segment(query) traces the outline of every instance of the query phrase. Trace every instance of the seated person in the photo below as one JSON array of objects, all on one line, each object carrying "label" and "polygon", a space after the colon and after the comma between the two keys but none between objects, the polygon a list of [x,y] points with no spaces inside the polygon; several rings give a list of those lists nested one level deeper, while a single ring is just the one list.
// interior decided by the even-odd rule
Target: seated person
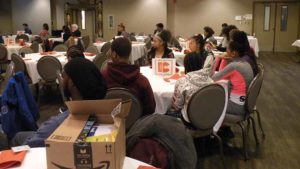
[{"label": "seated person", "polygon": [[71,27],[71,36],[75,38],[81,37],[81,33],[77,24],[72,24]]},{"label": "seated person", "polygon": [[248,63],[242,58],[245,54],[245,50],[242,44],[238,43],[239,42],[231,41],[227,49],[227,55],[223,58],[222,63],[219,69],[219,72],[214,74],[211,78],[215,81],[224,80],[229,80],[230,88],[230,92],[227,110],[229,114],[241,115],[245,114],[245,108],[244,108],[246,96],[247,89],[253,79],[253,72],[251,67],[249,63]]},{"label": "seated person", "polygon": [[220,36],[224,36],[223,33],[224,28],[228,26],[228,24],[226,23],[224,23],[221,25],[222,29],[221,28],[222,32],[221,31]]},{"label": "seated person", "polygon": [[236,29],[238,28],[234,25],[230,25],[226,27],[222,30],[222,34],[224,37],[224,39],[223,39],[221,44],[220,45],[215,48],[220,51],[225,52],[228,45],[231,39],[230,38],[230,31],[234,29]]},{"label": "seated person", "polygon": [[205,28],[204,26],[204,34],[205,38],[204,41],[207,42],[208,42],[216,46],[217,44],[217,40],[213,37],[215,36],[213,36],[215,32],[214,31],[211,27],[206,26]]},{"label": "seated person", "polygon": [[165,30],[163,30],[163,31],[155,35],[153,39],[153,46],[148,53],[148,60],[150,64],[152,63],[152,59],[155,58],[174,58],[174,55],[171,49],[168,48],[168,42],[169,42],[171,38],[171,34],[169,31]]},{"label": "seated person", "polygon": [[25,34],[27,34],[31,35],[32,33],[32,31],[29,27],[27,23],[23,23],[23,26]]},{"label": "seated person", "polygon": [[125,27],[126,26],[122,23],[121,23],[118,25],[117,36],[122,36],[126,38],[129,38],[130,36],[130,34],[126,32]]},{"label": "seated person", "polygon": [[[70,100],[96,100],[105,98],[107,88],[104,80],[101,74],[98,69],[93,63],[86,59],[82,58],[74,58],[64,66],[63,79],[63,84],[66,97],[70,98]],[[70,112],[66,111],[51,118],[47,121],[43,123],[39,129],[35,132],[21,132],[17,133],[15,137],[12,141],[13,146],[24,145],[28,145],[31,147],[41,147],[45,146],[44,140],[48,138],[64,120],[68,117],[69,113]]]},{"label": "seated person", "polygon": [[39,35],[42,40],[44,40],[48,38],[49,36],[49,27],[47,23],[45,23],[43,24],[43,28],[40,32]]},{"label": "seated person", "polygon": [[189,48],[190,52],[193,52],[197,54],[202,63],[203,67],[211,67],[213,66],[214,58],[213,53],[211,52],[206,51],[204,48],[205,42],[201,34],[199,34],[191,37],[189,41]]},{"label": "seated person", "polygon": [[254,50],[250,47],[247,35],[244,31],[234,30],[233,30],[230,32],[232,41],[235,41],[243,45],[245,49],[245,53],[243,57],[243,59],[251,65],[253,72],[254,76],[256,76],[258,72],[258,67],[256,59],[256,56]]},{"label": "seated person", "polygon": [[213,81],[210,77],[211,73],[211,68],[205,68],[203,67],[203,63],[199,60],[199,56],[197,53],[193,52],[188,54],[187,54],[184,60],[185,73],[186,73],[185,77],[182,78],[177,81],[175,87],[172,104],[170,110],[167,114],[172,115],[179,116],[175,114],[179,114],[182,117],[185,122],[189,123],[191,121],[188,119],[187,112],[187,106],[189,101],[193,94],[203,87],[205,86],[213,83]]},{"label": "seated person", "polygon": [[143,115],[148,115],[154,113],[156,104],[154,98],[153,92],[150,84],[147,78],[142,75],[138,66],[130,64],[129,58],[131,51],[131,45],[130,41],[126,38],[118,38],[113,41],[111,46],[112,56],[111,54],[112,63],[108,63],[107,67],[102,73],[107,83],[108,88],[123,87],[129,89],[141,102],[143,109]]},{"label": "seated person", "polygon": [[163,23],[158,23],[157,25],[156,23],[156,28],[154,32],[154,35],[159,33],[163,31],[164,30],[164,26]]},{"label": "seated person", "polygon": [[71,34],[72,36],[70,28],[66,25],[64,25],[62,29],[63,31],[63,41],[64,43],[70,38]]},{"label": "seated person", "polygon": [[74,45],[70,47],[69,47],[66,54],[68,61],[70,61],[70,60],[78,57],[81,58],[85,58],[85,56],[82,50],[78,46]]}]

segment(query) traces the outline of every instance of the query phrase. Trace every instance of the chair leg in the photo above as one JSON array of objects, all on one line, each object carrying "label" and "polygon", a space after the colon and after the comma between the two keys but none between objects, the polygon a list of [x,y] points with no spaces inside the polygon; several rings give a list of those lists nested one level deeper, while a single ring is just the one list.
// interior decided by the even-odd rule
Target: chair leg
[{"label": "chair leg", "polygon": [[259,144],[259,141],[257,136],[256,127],[255,121],[253,117],[249,117],[250,121],[251,119],[252,124],[253,132],[255,140],[257,145]]},{"label": "chair leg", "polygon": [[247,140],[247,131],[244,126],[240,123],[237,124],[240,126],[240,127],[242,131],[243,143],[244,159],[245,161],[249,159],[248,153],[248,149],[247,145],[248,147]]},{"label": "chair leg", "polygon": [[260,128],[263,138],[265,138],[265,133],[263,129],[260,116],[260,112],[257,110],[255,110],[256,114],[257,114],[258,122]]},{"label": "chair leg", "polygon": [[222,139],[215,133],[213,133],[213,135],[216,139],[217,138],[219,144],[219,148],[221,159],[223,166],[224,169],[226,169],[225,158],[224,157],[223,144]]}]

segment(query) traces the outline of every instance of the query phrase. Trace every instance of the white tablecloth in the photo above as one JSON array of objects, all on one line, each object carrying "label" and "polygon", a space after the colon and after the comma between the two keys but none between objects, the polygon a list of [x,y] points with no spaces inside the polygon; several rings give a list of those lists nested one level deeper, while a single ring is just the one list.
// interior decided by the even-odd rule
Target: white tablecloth
[{"label": "white tablecloth", "polygon": [[[21,165],[21,166],[10,168],[13,169],[47,169],[46,148],[32,148],[27,153],[23,162]],[[136,169],[141,165],[145,166],[149,166],[149,165],[139,161],[133,159],[128,157],[126,157],[124,161],[123,169]]]},{"label": "white tablecloth", "polygon": [[[130,58],[130,62],[133,64],[136,61],[141,58],[146,54],[145,47],[145,43],[140,42],[136,42],[134,43],[133,41],[132,46],[132,50]],[[99,52],[101,51],[101,49],[105,43],[106,42],[101,42],[103,43],[94,43],[93,45],[97,47]]]},{"label": "white tablecloth", "polygon": [[[9,61],[10,59],[11,61],[11,55],[14,53],[19,54],[19,50],[24,46],[20,46],[19,44],[15,44],[13,45],[8,45],[6,46],[8,53],[7,57]],[[39,46],[39,52],[42,52],[42,47],[40,43]],[[30,46],[31,44],[32,43],[27,43],[27,46]]]},{"label": "white tablecloth", "polygon": [[[37,70],[37,64],[38,60],[43,56],[39,53],[34,53],[32,54],[26,54],[24,59],[23,57],[23,61],[24,60],[26,65],[27,71],[31,79],[33,84],[35,84],[39,82],[40,78],[40,76]],[[67,62],[67,57],[65,56],[65,52],[58,52],[55,54],[51,56],[56,56],[61,63],[63,67]],[[95,57],[96,56],[86,56],[86,58],[92,61]]]},{"label": "white tablecloth", "polygon": [[296,40],[292,45],[292,46],[299,47],[300,49],[300,39],[298,40]]},{"label": "white tablecloth", "polygon": [[[258,39],[252,36],[248,36],[248,40],[250,45],[254,50],[257,57],[260,55],[258,55],[259,53],[259,48]],[[217,39],[218,44],[220,44],[223,39],[223,37],[221,37],[215,36],[216,41]]]},{"label": "white tablecloth", "polygon": [[49,41],[55,42],[59,42],[63,43],[64,39],[63,41],[63,38],[49,38]]},{"label": "white tablecloth", "polygon": [[169,83],[165,81],[164,82],[163,76],[154,75],[151,68],[149,67],[140,67],[140,70],[141,72],[149,81],[153,91],[156,104],[155,114],[156,113],[161,114],[165,114],[169,108],[171,104],[172,99],[175,87],[175,84],[173,83]]},{"label": "white tablecloth", "polygon": [[[31,43],[34,39],[36,35],[28,35],[27,33],[27,35],[29,38],[29,42]],[[16,35],[11,35],[13,36],[8,36],[14,39],[18,36]],[[7,36],[2,36],[4,41],[5,41],[6,37]]]}]

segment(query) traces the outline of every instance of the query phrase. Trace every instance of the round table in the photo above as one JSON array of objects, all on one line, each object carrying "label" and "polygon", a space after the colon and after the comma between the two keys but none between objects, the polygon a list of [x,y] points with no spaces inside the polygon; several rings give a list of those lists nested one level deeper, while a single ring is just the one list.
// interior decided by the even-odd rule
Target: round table
[{"label": "round table", "polygon": [[64,39],[60,37],[61,38],[49,38],[49,41],[55,42],[59,42],[63,43],[64,41]]},{"label": "round table", "polygon": [[[45,56],[38,53],[34,53],[30,54],[26,54],[24,59],[23,57],[23,61],[24,60],[27,70],[27,71],[31,79],[33,84],[35,84],[39,82],[40,78],[40,76],[37,69],[37,63],[39,59],[43,56]],[[53,56],[57,58],[63,66],[67,63],[67,58],[65,55],[66,52],[56,52],[56,54],[52,54],[51,56]],[[92,55],[94,56],[84,56],[88,59],[92,61],[96,56],[97,55]]]},{"label": "round table", "polygon": [[[47,169],[46,148],[31,148],[27,153],[22,164],[20,166],[11,168],[12,169]],[[140,165],[147,166],[151,166],[149,165],[144,163],[133,159],[128,157],[125,157],[123,168],[124,169],[137,169]]]},{"label": "round table", "polygon": [[[145,43],[141,42],[132,42],[132,49],[130,59],[129,59],[132,64],[136,61],[144,56],[145,56],[146,52],[145,47]],[[93,43],[93,45],[97,47],[98,51],[101,52],[101,49],[106,42],[103,42],[99,43]]]},{"label": "round table", "polygon": [[163,76],[159,75],[155,75],[153,74],[153,70],[149,67],[140,67],[141,74],[143,74],[148,80],[149,81],[152,88],[156,104],[155,114],[156,113],[161,114],[165,114],[169,108],[171,104],[172,99],[175,87],[175,83],[168,82],[164,81]]}]

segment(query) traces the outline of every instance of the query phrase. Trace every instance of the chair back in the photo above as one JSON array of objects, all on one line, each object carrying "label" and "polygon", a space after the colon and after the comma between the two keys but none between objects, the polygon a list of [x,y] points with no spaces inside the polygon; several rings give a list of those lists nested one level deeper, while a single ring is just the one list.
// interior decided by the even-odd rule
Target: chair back
[{"label": "chair back", "polygon": [[94,59],[93,62],[97,67],[100,71],[101,69],[101,68],[106,59],[106,54],[102,53],[98,53]]},{"label": "chair back", "polygon": [[52,56],[43,56],[38,60],[37,67],[38,72],[40,76],[45,82],[49,83],[53,83],[55,82],[57,78],[57,74],[56,74],[58,70],[60,71],[62,70],[62,66],[60,62],[56,57]]},{"label": "chair back", "polygon": [[134,95],[127,89],[123,88],[112,88],[108,90],[105,98],[108,99],[122,99],[122,101],[131,100],[132,102],[131,109],[126,119],[126,131],[128,131],[131,127],[142,115],[142,106],[139,99]]},{"label": "chair back", "polygon": [[223,112],[225,106],[226,100],[226,94],[224,89],[221,85],[214,83],[216,84],[211,84],[204,87],[195,93],[193,95],[188,103],[187,112],[188,117],[192,125],[198,129],[196,130],[212,130],[213,128],[220,118]]},{"label": "chair back", "polygon": [[102,65],[100,71],[101,69],[101,72],[107,68],[108,63],[112,62],[112,60],[110,59],[108,59],[104,61]]},{"label": "chair back", "polygon": [[8,59],[7,58],[8,52],[6,47],[5,46],[0,44],[0,61]]},{"label": "chair back", "polygon": [[14,64],[12,61],[7,67],[4,80],[1,84],[1,89],[0,87],[1,92],[1,94],[4,90],[9,81],[9,80],[14,74]]},{"label": "chair back", "polygon": [[53,50],[54,51],[61,52],[65,52],[69,49],[68,48],[67,46],[63,44],[58,44],[60,45],[55,46]]},{"label": "chair back", "polygon": [[14,64],[14,71],[17,72],[21,71],[22,72],[25,74],[26,70],[26,66],[24,60],[21,58],[22,57],[16,54],[14,52],[11,56],[11,60]]},{"label": "chair back", "polygon": [[130,41],[137,41],[136,37],[131,35],[130,38],[129,36]]},{"label": "chair back", "polygon": [[26,54],[30,54],[35,52],[29,47],[23,47],[19,50],[19,54],[23,53]]},{"label": "chair back", "polygon": [[57,79],[59,84],[59,87],[61,95],[63,102],[68,101],[67,97],[65,95],[63,85],[63,78],[60,70],[57,70],[56,75],[57,75]]},{"label": "chair back", "polygon": [[33,42],[32,43],[30,47],[33,51],[34,53],[38,53],[39,51],[39,43],[35,41]]},{"label": "chair back", "polygon": [[148,52],[150,50],[152,46],[151,41],[151,39],[149,38],[145,40],[145,46]]},{"label": "chair back", "polygon": [[259,72],[256,76],[252,81],[249,86],[247,91],[245,105],[246,112],[249,114],[252,113],[256,105],[256,102],[260,92],[263,82],[264,77],[264,73],[263,69],[261,70],[259,70]]},{"label": "chair back", "polygon": [[27,42],[29,41],[29,37],[27,35],[23,34],[19,35],[17,35],[15,39],[16,42],[19,42],[19,39],[23,39],[26,43]]},{"label": "chair back", "polygon": [[90,45],[92,46],[87,47],[85,51],[86,52],[96,54],[100,53],[99,52],[96,46],[94,46]]},{"label": "chair back", "polygon": [[83,44],[85,47],[86,49],[90,44],[90,39],[89,35],[85,35],[87,36],[83,36],[82,39]]},{"label": "chair back", "polygon": [[106,54],[108,52],[111,47],[111,42],[107,42],[102,46],[101,51],[101,53],[105,53]]}]

